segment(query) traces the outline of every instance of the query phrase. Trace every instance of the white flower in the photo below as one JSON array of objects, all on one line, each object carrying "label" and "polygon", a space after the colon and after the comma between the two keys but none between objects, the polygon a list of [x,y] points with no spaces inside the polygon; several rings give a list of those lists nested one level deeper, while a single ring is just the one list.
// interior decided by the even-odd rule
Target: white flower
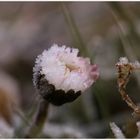
[{"label": "white flower", "polygon": [[58,45],[54,44],[50,49],[46,50],[44,50],[42,54],[37,57],[35,66],[33,69],[34,74],[33,77],[33,81],[35,86],[38,90],[40,95],[46,100],[51,103],[55,105],[61,105],[65,103],[74,101],[78,96],[80,96],[82,91],[84,91],[92,85],[97,79],[99,75],[99,73],[96,65],[91,65],[90,62],[89,58],[83,58],[78,56],[79,49],[70,48],[65,46],[59,47]]},{"label": "white flower", "polygon": [[36,66],[35,64],[34,72],[38,72],[38,69],[40,69],[40,74],[45,75],[45,77],[49,83],[54,85],[56,89],[61,89],[67,92],[68,90],[72,89],[75,91],[84,91],[88,88],[95,82],[98,77],[99,73],[97,70],[97,66],[95,65],[91,65],[90,62],[89,58],[85,58],[79,57],[77,56],[79,51],[78,49],[70,48],[66,48],[66,46],[59,47],[59,46],[55,44],[48,50],[44,50],[42,54],[36,59]]}]

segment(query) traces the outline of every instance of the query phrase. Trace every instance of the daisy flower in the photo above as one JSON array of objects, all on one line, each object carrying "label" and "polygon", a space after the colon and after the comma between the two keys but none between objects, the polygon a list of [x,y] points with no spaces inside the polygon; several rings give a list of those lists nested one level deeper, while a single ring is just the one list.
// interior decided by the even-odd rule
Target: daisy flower
[{"label": "daisy flower", "polygon": [[65,45],[61,46],[58,46],[57,44],[53,44],[48,50],[44,50],[41,55],[38,56],[36,60],[35,65],[33,69],[34,74],[33,75],[33,82],[35,86],[39,91],[40,94],[48,101],[55,105],[60,105],[65,103],[74,101],[79,95],[87,89],[98,79],[99,75],[99,73],[97,65],[92,65],[89,58],[85,58],[81,57],[78,56],[79,50],[75,48],[66,47]]}]

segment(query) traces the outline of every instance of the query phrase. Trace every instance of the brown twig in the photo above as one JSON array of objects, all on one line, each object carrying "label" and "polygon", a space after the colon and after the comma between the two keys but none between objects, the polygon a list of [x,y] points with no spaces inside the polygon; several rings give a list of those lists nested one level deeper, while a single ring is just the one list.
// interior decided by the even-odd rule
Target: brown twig
[{"label": "brown twig", "polygon": [[123,59],[127,59],[125,60],[126,62],[125,63],[121,62],[117,63],[116,66],[118,70],[118,81],[117,79],[120,95],[121,93],[122,98],[128,105],[128,106],[134,110],[134,113],[140,116],[140,107],[134,103],[130,97],[128,95],[126,91],[126,86],[129,81],[131,74],[134,70],[138,68],[135,63],[131,63],[127,62],[128,61],[127,58],[121,58]]}]

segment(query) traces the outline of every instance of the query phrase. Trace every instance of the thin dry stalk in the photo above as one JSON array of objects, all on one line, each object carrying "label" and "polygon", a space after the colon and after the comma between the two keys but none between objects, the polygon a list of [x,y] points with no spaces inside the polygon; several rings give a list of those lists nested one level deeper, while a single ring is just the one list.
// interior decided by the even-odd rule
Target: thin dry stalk
[{"label": "thin dry stalk", "polygon": [[122,98],[128,105],[128,106],[134,110],[134,113],[140,116],[140,107],[133,102],[135,101],[132,101],[132,100],[128,95],[126,91],[126,86],[129,81],[131,75],[134,70],[140,69],[140,64],[138,62],[132,63],[128,62],[128,59],[124,57],[122,58],[120,58],[120,62],[117,63],[116,66],[118,70],[118,81],[117,79],[120,95],[121,93]]}]

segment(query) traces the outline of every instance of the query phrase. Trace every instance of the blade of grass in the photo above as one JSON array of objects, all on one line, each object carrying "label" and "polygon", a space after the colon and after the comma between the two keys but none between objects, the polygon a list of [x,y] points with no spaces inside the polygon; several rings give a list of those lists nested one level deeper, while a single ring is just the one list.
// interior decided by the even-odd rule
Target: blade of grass
[{"label": "blade of grass", "polygon": [[61,5],[63,13],[63,14],[68,25],[70,29],[71,34],[75,45],[78,49],[79,48],[80,51],[82,55],[87,56],[88,54],[88,56],[90,55],[83,40],[76,24],[70,12],[69,11],[68,7],[63,3]]},{"label": "blade of grass", "polygon": [[[119,30],[120,39],[121,39],[123,46],[122,44],[125,53],[126,53],[127,56],[130,60],[131,61],[137,60],[137,58],[135,54],[133,49],[131,48],[135,47],[132,45],[134,45],[132,41],[132,38],[128,38],[125,34],[125,31],[122,25],[119,21],[121,19],[119,18],[120,16],[121,18],[125,17],[124,13],[122,17],[121,16],[121,13],[116,11],[120,11],[115,9],[121,9],[122,12],[122,9],[118,7],[121,5],[117,5],[117,8],[115,6],[114,4],[109,5],[111,6],[112,12],[111,10],[113,17],[114,15],[114,18]],[[140,75],[139,77],[138,73],[134,73],[135,76],[137,80],[139,85],[140,85]],[[133,28],[133,25],[132,27],[130,22],[128,25],[129,28]],[[127,20],[128,23],[130,20]],[[127,19],[129,18],[124,18]],[[119,14],[119,16],[117,15]]]},{"label": "blade of grass", "polygon": [[[137,34],[134,21],[136,18],[137,17],[133,17],[129,15],[128,14],[126,10],[124,10],[122,4],[119,2],[108,2],[108,3],[110,7],[116,15],[118,19],[120,19],[126,22],[127,22],[130,32],[130,35],[127,37],[134,38],[132,39],[140,43],[139,39],[139,35]],[[132,11],[131,12],[132,14]]]},{"label": "blade of grass", "polygon": [[105,120],[110,117],[110,113],[108,105],[106,100],[106,96],[103,95],[102,91],[104,90],[100,84],[99,82],[98,85],[94,87],[91,88],[93,88],[92,91],[93,91],[97,94],[94,94],[94,95],[97,100],[98,105],[99,103],[99,107],[100,111],[99,109],[99,116],[100,114],[102,118],[100,118]]}]

